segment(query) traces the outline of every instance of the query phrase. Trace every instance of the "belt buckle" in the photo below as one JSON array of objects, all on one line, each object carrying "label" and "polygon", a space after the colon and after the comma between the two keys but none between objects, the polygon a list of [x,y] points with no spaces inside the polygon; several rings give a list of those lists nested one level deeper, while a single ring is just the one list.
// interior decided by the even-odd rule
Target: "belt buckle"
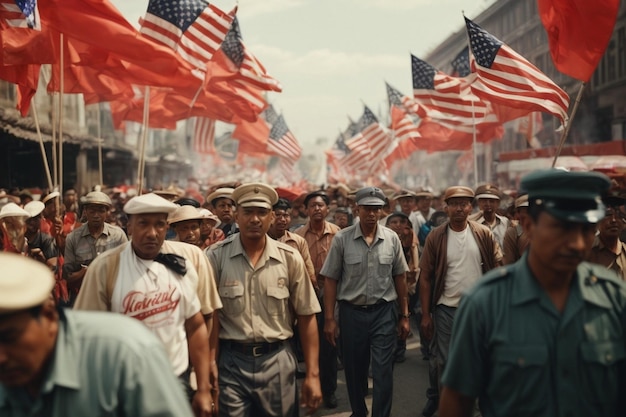
[{"label": "belt buckle", "polygon": [[257,345],[252,347],[252,356],[254,357],[258,357],[263,355],[263,352],[259,353],[258,350],[262,349],[264,347],[261,345]]}]

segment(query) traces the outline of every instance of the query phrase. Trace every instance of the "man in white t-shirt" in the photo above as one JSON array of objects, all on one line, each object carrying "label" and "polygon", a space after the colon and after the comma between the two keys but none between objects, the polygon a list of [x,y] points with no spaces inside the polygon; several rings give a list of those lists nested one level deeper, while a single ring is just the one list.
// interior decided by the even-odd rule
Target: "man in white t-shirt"
[{"label": "man in white t-shirt", "polygon": [[[125,205],[124,210],[129,216],[128,229],[132,241],[116,249],[106,252],[95,259],[87,273],[84,284],[75,305],[76,309],[99,310],[104,304],[108,311],[120,313],[140,320],[163,342],[174,371],[188,390],[190,366],[194,368],[198,388],[192,399],[192,407],[197,417],[212,413],[213,402],[209,377],[209,351],[208,332],[204,320],[201,302],[198,294],[199,278],[192,259],[185,252],[194,246],[179,242],[164,242],[168,226],[168,215],[179,207],[155,194],[146,194],[132,199]],[[171,245],[183,245],[188,248],[178,248]],[[183,257],[168,251],[187,255]],[[221,307],[218,300],[214,307]]]},{"label": "man in white t-shirt", "polygon": [[474,195],[473,189],[463,186],[448,187],[444,194],[445,208],[449,218],[449,222],[432,230],[426,239],[424,249],[420,258],[419,289],[422,313],[421,326],[422,333],[430,342],[431,353],[434,357],[433,369],[431,373],[431,386],[427,392],[428,402],[423,412],[425,416],[433,415],[437,408],[438,398],[437,386],[446,363],[454,317],[462,295],[486,272],[502,264],[502,251],[489,227],[467,220],[471,212]]}]

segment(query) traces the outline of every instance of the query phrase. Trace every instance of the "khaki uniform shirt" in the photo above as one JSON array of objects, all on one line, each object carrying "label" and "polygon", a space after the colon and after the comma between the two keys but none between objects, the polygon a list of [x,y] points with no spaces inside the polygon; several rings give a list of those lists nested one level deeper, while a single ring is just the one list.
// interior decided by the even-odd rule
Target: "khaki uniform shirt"
[{"label": "khaki uniform shirt", "polygon": [[[89,267],[85,276],[74,307],[74,309],[107,311],[111,311],[111,299],[118,275],[120,254],[127,245],[122,245],[97,257]],[[197,293],[200,301],[202,314],[207,315],[222,307],[216,286],[214,272],[203,251],[196,246],[185,243],[165,240],[161,248],[161,253],[173,253],[183,257],[194,266],[198,275],[198,286]]]},{"label": "khaki uniform shirt", "polygon": [[219,311],[220,339],[231,340],[243,343],[264,342],[275,342],[288,339],[293,336],[294,314],[306,316],[320,312],[321,308],[308,275],[301,255],[292,247],[267,237],[264,251],[256,265],[252,266],[241,243],[240,236],[236,234],[210,247],[206,253],[216,273],[218,288],[223,304],[223,309]]},{"label": "khaki uniform shirt", "polygon": [[517,261],[527,249],[529,242],[527,235],[523,231],[521,225],[518,224],[513,227],[509,227],[505,233],[502,250],[503,250],[503,265],[511,264]]},{"label": "khaki uniform shirt", "polygon": [[324,221],[324,229],[321,235],[319,235],[310,228],[310,222],[308,222],[302,227],[296,230],[296,234],[303,237],[308,245],[309,250],[313,264],[318,280],[318,284],[322,289],[323,285],[323,278],[320,280],[320,272],[330,249],[333,238],[338,231],[341,230],[338,226],[327,221]]},{"label": "khaki uniform shirt", "polygon": [[588,261],[602,265],[614,271],[624,280],[626,280],[626,244],[618,240],[617,254],[605,246],[600,239],[596,235]]},{"label": "khaki uniform shirt", "polygon": [[599,416],[623,416],[626,412],[624,405],[626,388],[626,284],[612,272],[601,266],[583,262],[578,266],[564,311],[560,313],[533,276],[528,266],[526,252],[519,262],[492,271],[482,278],[462,300],[454,321],[450,351],[442,381],[444,385],[472,398],[479,398],[481,412],[484,417],[503,416],[524,416],[543,417],[566,416],[578,417]]},{"label": "khaki uniform shirt", "polygon": [[489,228],[492,232],[496,238],[500,246],[503,247],[505,234],[511,224],[509,218],[496,214],[495,217],[495,222],[493,226],[488,224],[484,218],[482,212],[478,212],[470,216],[469,219],[485,226]]},{"label": "khaki uniform shirt", "polygon": [[315,271],[310,254],[306,240],[302,237],[294,233],[289,231],[285,231],[285,234],[278,239],[275,240],[286,244],[292,247],[298,251],[301,255],[304,261],[307,272],[309,276],[312,280],[316,278]]},{"label": "khaki uniform shirt", "polygon": [[372,243],[369,247],[363,236],[360,224],[358,223],[339,231],[333,240],[327,257],[320,274],[331,279],[337,280],[337,301],[344,301],[356,305],[371,305],[384,301],[389,302],[397,299],[394,277],[404,274],[409,270],[403,251],[402,245],[396,232],[384,226],[378,226]]},{"label": "khaki uniform shirt", "polygon": [[57,339],[48,370],[42,382],[40,395],[33,398],[20,388],[8,388],[0,384],[0,417],[26,417],[37,416],[56,417],[79,416],[135,416],[169,416],[192,417],[193,413],[177,379],[174,375],[161,342],[140,322],[120,315],[105,313],[88,313],[65,310],[60,316]]}]

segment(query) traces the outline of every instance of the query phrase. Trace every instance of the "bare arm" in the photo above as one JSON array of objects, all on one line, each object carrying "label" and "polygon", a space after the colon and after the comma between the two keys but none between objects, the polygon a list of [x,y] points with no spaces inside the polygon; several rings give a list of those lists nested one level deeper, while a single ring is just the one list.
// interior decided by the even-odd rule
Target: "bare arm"
[{"label": "bare arm", "polygon": [[194,315],[185,321],[185,330],[187,335],[190,358],[196,374],[197,386],[197,391],[192,401],[192,408],[196,417],[212,414],[212,403],[209,379],[209,339],[203,315],[199,312]]},{"label": "bare arm", "polygon": [[316,317],[313,313],[312,315],[298,315],[298,326],[306,367],[306,375],[302,386],[301,399],[301,405],[308,409],[307,414],[311,414],[318,408],[322,398],[320,381],[319,376],[319,340]]},{"label": "bare arm", "polygon": [[336,346],[336,335],[337,325],[335,319],[335,309],[337,289],[337,281],[326,277],[324,279],[324,320],[325,324],[323,329],[325,337],[332,346]]},{"label": "bare arm", "polygon": [[439,408],[438,412],[440,417],[468,417],[472,416],[474,405],[474,399],[466,396],[457,391],[445,386],[444,385],[439,403]]},{"label": "bare arm", "polygon": [[209,375],[214,406],[213,415],[217,417],[219,409],[218,407],[219,401],[219,375],[217,363],[219,352],[219,315],[217,312],[213,314],[212,326],[209,337]]},{"label": "bare arm", "polygon": [[410,330],[409,325],[409,321],[408,316],[409,312],[408,303],[408,292],[406,278],[406,274],[405,273],[398,275],[394,276],[395,287],[398,297],[399,309],[400,315],[405,315],[408,317],[403,317],[399,320],[398,325],[398,332],[400,339],[405,340],[408,335]]}]

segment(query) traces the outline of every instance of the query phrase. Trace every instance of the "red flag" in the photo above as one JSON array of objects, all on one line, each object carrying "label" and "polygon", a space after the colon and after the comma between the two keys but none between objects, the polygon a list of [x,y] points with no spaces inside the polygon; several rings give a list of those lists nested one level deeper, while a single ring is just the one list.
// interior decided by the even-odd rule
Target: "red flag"
[{"label": "red flag", "polygon": [[389,152],[385,158],[387,165],[391,165],[393,161],[401,159],[407,159],[415,151],[419,149],[419,139],[421,139],[421,135],[416,124],[412,121],[404,110],[392,105],[391,108],[391,128],[394,132],[395,136],[395,147]]},{"label": "red flag", "polygon": [[37,64],[46,63],[51,63],[55,61],[48,29],[45,24],[42,25],[37,12],[37,27],[35,28],[29,26],[26,18],[15,2],[14,0],[0,0],[0,33],[2,49],[1,61],[5,65]]},{"label": "red flag", "polygon": [[620,4],[620,0],[538,0],[539,12],[543,25],[548,35],[552,59],[557,69],[561,72],[579,80],[586,82],[590,79],[605,51],[612,34],[615,24]]},{"label": "red flag", "polygon": [[0,65],[0,79],[2,79],[18,85],[18,92],[19,94],[17,107],[20,111],[21,115],[25,117],[28,113],[32,97],[36,94],[40,70],[40,64],[25,64],[23,65]]},{"label": "red flag", "polygon": [[533,111],[546,112],[552,114],[565,122],[569,105],[569,95],[559,87],[535,66],[502,42],[466,18],[466,25],[470,43],[472,69],[474,78],[471,86],[473,93],[492,104],[500,122],[504,123],[524,116]]}]

